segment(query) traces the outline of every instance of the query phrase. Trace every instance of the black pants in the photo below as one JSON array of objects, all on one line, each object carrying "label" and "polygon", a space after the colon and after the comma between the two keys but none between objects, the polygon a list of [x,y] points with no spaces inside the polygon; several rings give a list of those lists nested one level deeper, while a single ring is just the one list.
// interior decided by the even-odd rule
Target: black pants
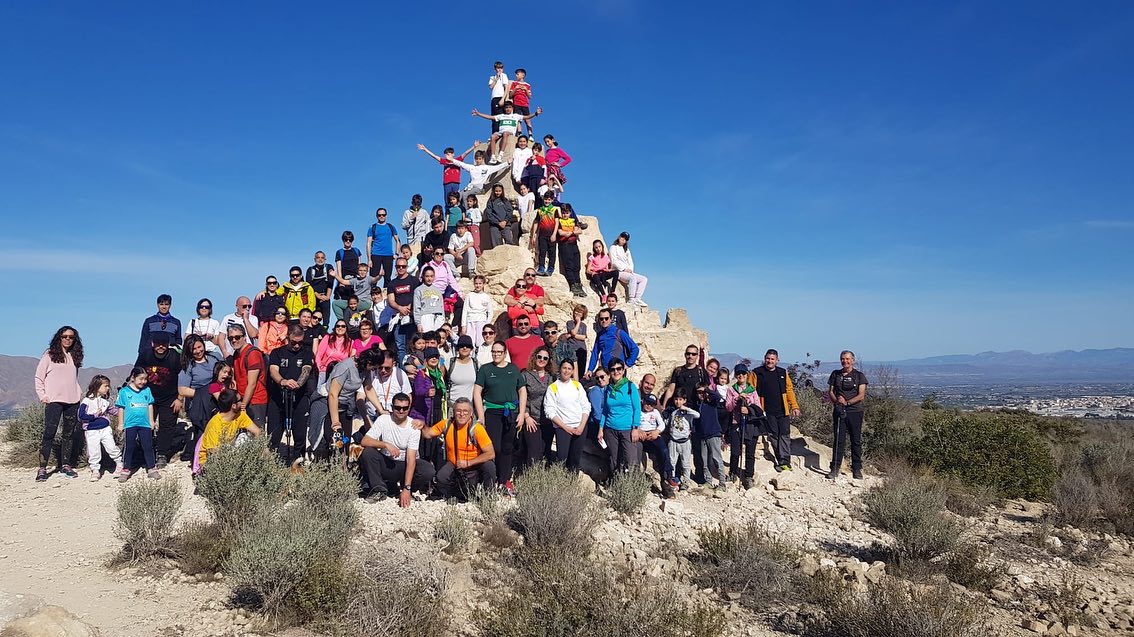
[{"label": "black pants", "polygon": [[618,272],[615,270],[610,270],[589,275],[590,285],[599,295],[605,298],[605,296],[615,292],[618,281]]},{"label": "black pants", "polygon": [[369,275],[373,277],[378,277],[381,275],[384,279],[383,285],[388,287],[388,283],[394,274],[393,270],[394,256],[371,255],[371,261]]},{"label": "black pants", "polygon": [[563,429],[556,427],[554,430],[554,435],[556,446],[556,462],[565,463],[566,468],[573,470],[578,470],[580,465],[579,461],[584,442],[585,432],[577,436],[572,435]]},{"label": "black pants", "polygon": [[[490,98],[490,114],[494,116],[496,115],[503,114],[503,108],[501,103],[505,100],[502,98]],[[491,123],[491,132],[494,134],[498,132],[499,128],[499,123],[497,120],[493,119]]]},{"label": "black pants", "polygon": [[842,464],[846,449],[846,438],[849,431],[851,446],[852,471],[862,471],[862,449],[861,438],[864,419],[864,411],[847,411],[840,425],[838,412],[833,412],[833,427],[836,433],[831,469],[839,468]]},{"label": "black pants", "polygon": [[512,457],[517,435],[515,427],[515,412],[505,416],[503,410],[497,409],[488,409],[485,413],[485,428],[496,452],[496,481],[502,484],[510,480],[513,466],[513,461]]},{"label": "black pants", "polygon": [[186,438],[185,432],[177,421],[177,415],[174,411],[171,403],[155,403],[155,414],[158,427],[155,444],[155,451],[157,456],[169,460],[182,452]]},{"label": "black pants", "polygon": [[495,487],[498,470],[493,460],[465,469],[459,469],[451,463],[447,463],[436,472],[436,483],[437,489],[441,496],[447,498],[458,498],[466,501],[474,488],[478,486],[487,491]]},{"label": "black pants", "polygon": [[[267,411],[267,420],[270,448],[276,451],[286,465],[302,455],[305,446],[310,396],[305,390],[298,392],[282,392],[278,395],[270,396]],[[285,436],[290,424],[292,444],[286,445]],[[290,415],[290,423],[287,422]]]},{"label": "black pants", "polygon": [[580,253],[577,241],[565,241],[558,244],[559,257],[560,263],[560,271],[566,279],[569,285],[573,288],[581,285],[580,264]]},{"label": "black pants", "polygon": [[529,192],[538,193],[540,184],[543,179],[543,172],[541,168],[538,172],[533,172],[533,174],[529,174],[522,177],[521,182],[527,185],[529,189]]},{"label": "black pants", "polygon": [[790,465],[791,457],[791,446],[790,417],[786,415],[779,415],[767,414],[768,436],[771,442],[777,465]]},{"label": "black pants", "polygon": [[638,465],[639,461],[638,449],[639,445],[631,441],[632,435],[632,430],[617,430],[606,427],[603,431],[603,439],[607,446],[611,476],[621,471],[626,471]]},{"label": "black pants", "polygon": [[[74,467],[77,463],[85,443],[85,436],[82,428],[78,426],[78,403],[50,402],[45,407],[45,424],[41,447],[41,455],[40,468],[46,468],[52,449],[55,449],[57,466],[60,467],[65,464]],[[55,444],[55,438],[61,422],[62,430],[59,443]]]},{"label": "black pants", "polygon": [[537,259],[536,261],[537,269],[543,269],[548,272],[554,271],[556,263],[556,255],[555,242],[552,235],[544,235],[537,232]]},{"label": "black pants", "polygon": [[534,432],[528,431],[526,424],[521,427],[519,434],[519,444],[515,451],[516,460],[522,469],[533,465],[543,459],[548,448],[546,444],[542,420]]},{"label": "black pants", "polygon": [[331,302],[330,297],[325,301],[316,300],[316,306],[315,304],[316,311],[320,312],[322,316],[322,324],[325,328],[329,326],[331,317],[332,317]]},{"label": "black pants", "polygon": [[[738,427],[732,427],[726,436],[729,446],[729,471],[732,476],[751,479],[754,475],[755,460],[757,448],[758,434],[754,429],[750,432]],[[743,466],[740,464],[743,450]]]},{"label": "black pants", "polygon": [[[367,447],[363,451],[359,459],[359,464],[370,490],[383,492],[393,495],[399,492],[404,485],[406,462],[402,460],[394,460],[375,448]],[[427,490],[435,475],[435,470],[433,464],[426,460],[418,459],[415,464],[415,468],[412,478],[411,489],[422,492]]]}]

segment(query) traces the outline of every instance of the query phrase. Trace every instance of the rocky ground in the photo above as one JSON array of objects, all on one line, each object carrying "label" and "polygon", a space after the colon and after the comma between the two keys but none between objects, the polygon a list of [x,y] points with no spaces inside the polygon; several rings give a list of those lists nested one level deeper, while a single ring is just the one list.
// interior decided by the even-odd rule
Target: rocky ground
[{"label": "rocky ground", "polygon": [[[269,634],[253,616],[230,607],[225,582],[184,575],[170,562],[123,568],[111,566],[118,545],[112,533],[118,484],[108,479],[98,482],[53,476],[45,484],[35,484],[31,470],[4,467],[0,469],[0,486],[7,515],[0,522],[0,623],[29,614],[37,619],[9,625],[4,635],[57,635],[124,634],[161,637]],[[808,463],[824,457],[826,449],[800,438],[796,443],[816,456],[801,455],[790,475],[764,471],[757,487],[746,491],[735,485],[726,491],[695,490],[665,502],[652,495],[640,514],[627,518],[610,511],[595,532],[595,554],[625,565],[640,576],[671,577],[690,569],[684,554],[695,547],[697,530],[724,521],[743,521],[755,515],[773,531],[811,554],[800,564],[805,573],[828,567],[864,584],[885,574],[886,564],[871,559],[873,543],[887,541],[885,535],[852,517],[856,497],[877,479],[830,481]],[[1005,576],[989,594],[979,593],[994,609],[994,634],[1002,635],[1106,635],[1132,631],[1134,624],[1134,545],[1125,538],[1049,527],[1044,522],[1045,505],[1012,501],[971,521],[971,534],[1006,564]],[[405,511],[390,500],[373,504],[359,502],[363,522],[356,543],[440,554],[445,544],[433,536],[433,523],[449,505],[434,501],[418,501]],[[476,539],[465,555],[443,556],[453,583],[453,598],[458,620],[484,602],[471,592],[494,581],[500,549]],[[778,635],[771,628],[779,611],[756,617],[729,598],[686,586],[689,595],[713,598],[728,618],[730,635]],[[1048,591],[1067,581],[1082,583],[1083,614],[1078,625],[1056,623]],[[200,497],[187,497],[187,520],[205,514]],[[180,480],[188,495],[190,488],[184,465],[169,469],[167,478]],[[458,505],[462,515],[475,522],[480,515],[472,505]],[[33,615],[43,605],[61,606],[74,615],[70,621],[61,609]],[[45,632],[42,627],[72,621],[67,632]]]}]

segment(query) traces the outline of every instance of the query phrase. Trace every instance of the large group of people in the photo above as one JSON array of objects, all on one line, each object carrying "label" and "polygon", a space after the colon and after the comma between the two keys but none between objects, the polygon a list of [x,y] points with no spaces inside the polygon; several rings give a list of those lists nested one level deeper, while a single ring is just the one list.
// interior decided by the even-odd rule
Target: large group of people
[{"label": "large group of people", "polygon": [[[77,329],[66,325],[56,332],[36,371],[36,391],[47,408],[38,481],[48,480],[47,465],[54,447],[58,473],[73,478],[84,445],[93,481],[112,471],[121,481],[144,469],[152,479],[178,458],[200,474],[219,445],[262,434],[284,463],[343,462],[357,467],[364,498],[395,497],[404,508],[415,493],[464,498],[476,487],[514,493],[513,478],[535,463],[562,463],[572,470],[583,470],[588,447],[605,476],[653,464],[661,478],[658,490],[667,498],[698,483],[722,489],[733,479],[750,488],[759,439],[766,438],[778,471],[791,471],[790,418],[799,414],[791,378],[772,349],[756,369],[739,363],[731,372],[694,343],[663,387],[648,373],[636,384],[629,373],[641,353],[619,302],[620,283],[630,305],[645,306],[646,277],[637,272],[625,231],[608,248],[597,239],[583,262],[577,241],[585,225],[562,196],[570,157],[549,134],[536,144],[531,122],[544,111],[531,105],[532,88],[522,68],[509,77],[498,61],[490,78],[490,111],[472,113],[493,122],[487,151],[419,148],[442,166],[442,202],[426,212],[421,195],[414,195],[397,228],[379,207],[362,251],[348,230],[330,262],[325,251],[315,252],[313,266],[290,266],[286,282],[268,275],[261,291],[236,298],[233,311],[216,320],[212,299],[200,298],[188,322],[173,316],[171,295],[157,296],[156,313],[143,320],[135,365],[116,394],[105,376],[95,376],[84,393],[76,381],[84,350]],[[850,435],[854,475],[861,474],[860,442],[866,379],[844,351],[841,369],[831,373],[829,392],[838,432],[836,473],[845,434]],[[519,242],[521,221],[527,219],[533,261],[497,304],[477,270],[477,253]],[[589,326],[587,305],[577,304],[563,326],[544,317],[546,294],[538,280],[559,272],[577,297],[586,297],[582,278],[604,303]],[[519,197],[509,201],[499,180],[510,180]],[[461,293],[460,278],[470,278],[472,291]],[[482,211],[479,197],[490,193]]]}]

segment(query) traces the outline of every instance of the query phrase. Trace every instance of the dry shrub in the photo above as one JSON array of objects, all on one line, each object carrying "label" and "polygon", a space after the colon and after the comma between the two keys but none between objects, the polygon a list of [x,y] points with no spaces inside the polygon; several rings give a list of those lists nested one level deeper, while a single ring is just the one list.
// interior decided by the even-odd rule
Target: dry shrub
[{"label": "dry shrub", "polygon": [[593,529],[600,518],[592,496],[583,490],[576,474],[559,465],[544,466],[537,465],[530,468],[516,480],[515,506],[508,517],[525,539],[525,548],[538,551],[545,550],[561,553],[585,555],[589,551]]},{"label": "dry shrub", "polygon": [[210,455],[202,473],[197,480],[197,491],[206,501],[207,507],[226,541],[244,535],[247,526],[255,523],[281,506],[291,478],[276,454],[269,451],[265,437],[257,437],[239,445],[229,444],[223,445]]},{"label": "dry shrub", "polygon": [[502,502],[500,494],[496,489],[486,489],[481,485],[477,484],[471,491],[470,495],[470,499],[481,514],[485,522],[491,522],[501,518],[502,514]]},{"label": "dry shrub", "polygon": [[942,479],[946,494],[945,507],[950,511],[961,516],[973,518],[981,517],[987,510],[991,506],[998,502],[998,497],[995,489],[986,485],[967,485],[955,478],[947,477]]},{"label": "dry shrub", "polygon": [[995,558],[991,550],[970,541],[962,541],[947,554],[936,566],[950,581],[970,589],[987,593],[995,587],[1007,573],[1007,567],[1003,562]]},{"label": "dry shrub", "polygon": [[642,471],[634,470],[616,474],[611,480],[608,487],[604,490],[603,495],[612,509],[623,515],[631,515],[641,510],[650,492],[651,484],[650,478]]},{"label": "dry shrub", "polygon": [[[44,405],[37,402],[21,408],[14,418],[8,421],[4,426],[4,441],[10,444],[5,462],[10,466],[30,468],[39,466],[40,460],[40,451],[44,430]],[[58,427],[57,436],[61,435],[62,427]]]},{"label": "dry shrub", "polygon": [[949,552],[956,544],[965,528],[960,521],[944,512],[946,497],[944,486],[932,478],[911,472],[894,472],[888,479],[868,490],[862,497],[862,515],[868,523],[889,533],[894,537],[893,550],[897,560],[930,560]]},{"label": "dry shrub", "polygon": [[[434,637],[451,633],[452,627],[451,605],[444,603],[449,584],[445,570],[431,554],[403,555],[386,551],[374,551],[366,556],[355,571],[346,610],[331,620],[340,633],[358,637]],[[334,607],[343,605],[341,599]]]},{"label": "dry shrub", "polygon": [[446,553],[455,555],[467,552],[473,535],[473,530],[471,524],[460,513],[455,507],[447,506],[440,517],[433,522],[433,533],[436,538],[446,543],[444,550]]},{"label": "dry shrub", "polygon": [[1058,518],[1066,523],[1084,527],[1099,526],[1129,535],[1134,535],[1134,442],[1128,435],[1115,442],[1093,442],[1083,447],[1076,461],[1067,467],[1053,491]]},{"label": "dry shrub", "polygon": [[224,542],[216,525],[210,522],[195,521],[187,525],[181,530],[176,539],[178,560],[180,569],[187,574],[211,576],[219,571],[230,550]]},{"label": "dry shrub", "polygon": [[724,524],[712,529],[701,529],[698,541],[700,552],[693,558],[697,568],[695,582],[700,586],[713,588],[722,594],[739,592],[741,602],[753,610],[761,609],[767,602],[788,598],[798,591],[800,576],[794,566],[799,557],[799,552],[787,543],[772,537],[764,526],[754,518],[741,526]]},{"label": "dry shrub", "polygon": [[1085,603],[1084,592],[1084,584],[1071,571],[1062,571],[1059,582],[1037,586],[1036,592],[1041,601],[1048,606],[1049,610],[1045,615],[1050,619],[1056,619],[1066,626],[1081,624],[1085,616],[1083,610]]},{"label": "dry shrub", "polygon": [[179,481],[172,478],[160,481],[136,480],[122,487],[116,497],[117,516],[114,528],[114,535],[124,543],[123,556],[131,562],[142,561],[153,557],[173,555],[175,546],[174,537],[174,528],[184,503]]},{"label": "dry shrub", "polygon": [[520,545],[520,537],[515,531],[510,528],[504,520],[499,518],[485,524],[481,532],[481,538],[482,542],[499,549],[512,549]]},{"label": "dry shrub", "polygon": [[521,560],[512,580],[497,588],[490,598],[490,609],[485,613],[478,613],[474,620],[481,634],[497,637],[635,637],[645,636],[656,637],[715,637],[721,634],[723,623],[720,612],[703,603],[692,602],[674,589],[672,583],[647,580],[627,581],[610,567],[585,557]]},{"label": "dry shrub", "polygon": [[912,585],[892,577],[887,577],[863,593],[855,593],[836,582],[827,582],[826,587],[816,595],[825,611],[825,624],[816,630],[816,634],[852,637],[984,637],[990,634],[987,624],[987,608],[983,601],[971,599],[946,587]]}]

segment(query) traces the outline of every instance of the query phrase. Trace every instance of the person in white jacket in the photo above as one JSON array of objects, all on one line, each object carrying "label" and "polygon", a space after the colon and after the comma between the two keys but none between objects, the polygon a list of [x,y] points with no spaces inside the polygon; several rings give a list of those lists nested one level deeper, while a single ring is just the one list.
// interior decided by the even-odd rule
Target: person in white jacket
[{"label": "person in white jacket", "polygon": [[491,325],[496,311],[494,302],[490,295],[485,292],[486,278],[482,275],[475,275],[474,280],[474,289],[465,298],[460,333],[471,338],[475,349],[480,347],[485,341],[482,331],[484,327]]},{"label": "person in white jacket", "polygon": [[565,463],[568,469],[579,470],[579,460],[591,407],[586,391],[578,381],[574,380],[575,363],[571,360],[565,360],[560,363],[558,379],[550,385],[544,397],[543,409],[545,417],[553,423],[557,452],[556,460],[561,463]]},{"label": "person in white jacket", "polygon": [[609,253],[612,265],[618,272],[618,279],[627,285],[628,291],[628,302],[644,307],[648,306],[642,298],[648,282],[647,277],[636,272],[632,255],[628,244],[630,237],[629,232],[622,232],[610,246]]}]

